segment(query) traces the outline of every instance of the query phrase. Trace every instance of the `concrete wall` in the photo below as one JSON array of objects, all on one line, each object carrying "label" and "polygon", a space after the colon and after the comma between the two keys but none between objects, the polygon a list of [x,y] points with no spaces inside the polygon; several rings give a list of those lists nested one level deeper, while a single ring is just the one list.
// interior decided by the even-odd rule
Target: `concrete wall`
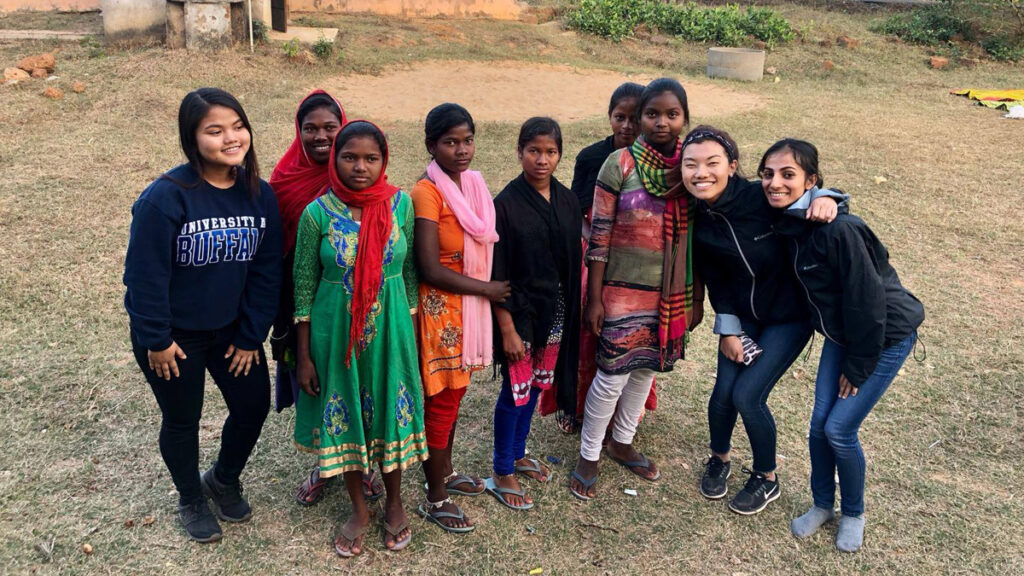
[{"label": "concrete wall", "polygon": [[80,11],[94,11],[100,9],[100,0],[0,0],[0,12],[11,12],[19,10],[46,11],[67,11],[71,12]]},{"label": "concrete wall", "polygon": [[166,0],[101,0],[101,6],[105,36],[108,41],[136,43],[163,42],[165,37],[166,17],[167,13]]},{"label": "concrete wall", "polygon": [[459,17],[472,16],[485,16],[502,19],[518,19],[521,9],[516,0],[288,0],[289,10],[293,12],[371,12],[390,15],[399,15],[413,17],[428,17],[442,15],[450,15]]}]

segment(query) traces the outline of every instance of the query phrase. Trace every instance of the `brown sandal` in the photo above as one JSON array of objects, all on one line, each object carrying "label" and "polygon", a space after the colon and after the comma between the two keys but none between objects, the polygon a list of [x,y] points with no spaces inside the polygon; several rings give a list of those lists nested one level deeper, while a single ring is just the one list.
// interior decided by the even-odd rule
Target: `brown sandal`
[{"label": "brown sandal", "polygon": [[317,466],[312,470],[310,474],[300,486],[296,494],[295,498],[298,504],[305,507],[313,506],[322,499],[325,489],[332,478],[324,478],[319,475],[319,467]]},{"label": "brown sandal", "polygon": [[[365,525],[359,529],[354,531],[350,529],[347,523],[341,527],[341,535],[335,538],[333,544],[334,550],[340,557],[347,558],[353,557],[362,553],[362,539],[369,526]],[[345,550],[340,547],[339,541],[342,537],[346,539],[350,542],[349,550]],[[356,553],[351,550],[356,547],[357,539],[359,543],[360,552]]]},{"label": "brown sandal", "polygon": [[[399,534],[409,528],[409,524],[408,519],[401,521],[398,526],[392,526],[385,520],[384,524],[385,534],[383,540],[383,544],[388,551],[400,551],[407,547],[411,542],[412,534],[410,530],[407,536],[401,541],[397,539]],[[387,535],[390,535],[395,541],[394,546],[390,548],[387,547]]]}]

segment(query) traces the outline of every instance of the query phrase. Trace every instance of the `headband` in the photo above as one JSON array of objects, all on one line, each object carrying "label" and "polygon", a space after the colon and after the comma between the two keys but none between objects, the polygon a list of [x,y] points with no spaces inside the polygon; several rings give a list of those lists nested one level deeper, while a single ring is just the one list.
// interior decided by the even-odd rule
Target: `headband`
[{"label": "headband", "polygon": [[682,146],[684,148],[691,144],[698,143],[708,140],[712,140],[720,144],[726,152],[730,162],[738,160],[738,150],[735,149],[735,145],[719,133],[708,130],[697,130],[688,134],[684,140]]}]

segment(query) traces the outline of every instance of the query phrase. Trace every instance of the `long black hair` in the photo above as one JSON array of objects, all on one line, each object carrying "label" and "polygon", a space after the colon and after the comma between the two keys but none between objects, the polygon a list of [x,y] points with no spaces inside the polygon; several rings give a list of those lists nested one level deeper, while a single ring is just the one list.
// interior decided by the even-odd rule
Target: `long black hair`
[{"label": "long black hair", "polygon": [[815,185],[823,188],[823,177],[820,171],[818,150],[813,144],[807,141],[791,138],[786,138],[776,142],[763,154],[756,173],[762,178],[767,158],[784,150],[789,150],[792,154],[796,163],[806,174],[805,178],[813,175],[817,177]]},{"label": "long black hair", "polygon": [[426,117],[424,129],[425,133],[425,145],[429,148],[436,145],[442,136],[454,128],[466,124],[472,134],[475,134],[475,126],[472,116],[463,106],[453,103],[443,103],[430,110]]},{"label": "long black hair", "polygon": [[639,104],[636,111],[638,124],[643,110],[652,99],[664,93],[669,92],[675,95],[679,101],[683,110],[684,120],[684,127],[688,127],[690,122],[690,115],[686,91],[680,83],[673,78],[663,77],[652,81],[645,87],[640,97]]},{"label": "long black hair", "polygon": [[240,103],[233,95],[219,88],[203,87],[188,93],[183,99],[179,108],[178,123],[181,148],[190,165],[201,178],[192,185],[196,187],[202,179],[204,171],[203,161],[197,144],[197,132],[202,121],[213,106],[223,106],[237,113],[244,126],[250,135],[250,144],[241,166],[243,173],[239,174],[237,166],[233,171],[237,179],[241,175],[251,195],[258,196],[260,191],[260,179],[258,163],[254,149],[254,137],[251,125]]},{"label": "long black hair", "polygon": [[557,121],[549,117],[532,117],[525,121],[521,128],[518,139],[518,150],[521,151],[530,141],[539,136],[550,136],[555,140],[560,157],[562,154],[562,136],[561,129]]}]

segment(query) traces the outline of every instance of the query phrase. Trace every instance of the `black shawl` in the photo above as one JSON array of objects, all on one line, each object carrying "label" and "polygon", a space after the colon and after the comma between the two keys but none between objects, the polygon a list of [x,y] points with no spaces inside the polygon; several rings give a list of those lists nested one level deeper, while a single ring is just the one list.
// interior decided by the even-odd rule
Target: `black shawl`
[{"label": "black shawl", "polygon": [[[575,415],[581,307],[581,269],[582,251],[580,233],[582,225],[582,214],[576,197],[552,176],[549,203],[521,175],[510,182],[495,199],[496,227],[499,238],[494,250],[493,280],[508,280],[511,284],[511,296],[503,303],[494,304],[510,311],[517,333],[535,349],[547,342],[554,316],[559,284],[564,288],[565,322],[555,375],[556,395],[559,409]],[[499,326],[495,320],[495,360],[505,363]]]}]

